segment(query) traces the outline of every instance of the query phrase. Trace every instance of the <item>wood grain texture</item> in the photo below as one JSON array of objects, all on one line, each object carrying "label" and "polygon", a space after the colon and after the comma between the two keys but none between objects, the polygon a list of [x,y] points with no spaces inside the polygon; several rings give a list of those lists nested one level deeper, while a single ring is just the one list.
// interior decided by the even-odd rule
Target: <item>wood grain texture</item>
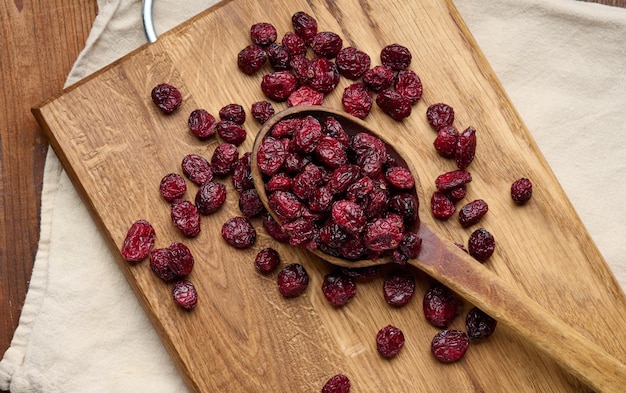
[{"label": "wood grain texture", "polygon": [[[188,112],[201,106],[214,113],[226,103],[237,102],[247,107],[260,98],[259,76],[242,76],[233,60],[234,53],[248,44],[248,27],[257,20],[272,20],[280,32],[289,31],[292,12],[303,9],[316,17],[322,29],[338,32],[348,43],[375,54],[389,42],[402,42],[421,56],[414,68],[426,85],[424,96],[414,109],[417,115],[433,102],[446,101],[457,109],[457,124],[475,126],[480,134],[480,153],[472,164],[473,181],[467,199],[489,196],[490,212],[481,224],[498,237],[498,251],[487,264],[502,279],[529,296],[618,359],[626,359],[626,321],[619,317],[626,311],[625,298],[531,137],[453,6],[444,1],[401,2],[303,2],[269,5],[252,0],[226,2],[171,32],[45,103],[34,112],[113,250],[118,250],[131,222],[142,217],[154,224],[161,248],[175,240],[187,242],[198,261],[191,276],[200,294],[200,305],[191,313],[180,312],[169,298],[170,289],[153,275],[145,263],[133,267],[119,259],[120,265],[192,391],[221,391],[236,384],[239,391],[317,391],[329,377],[341,371],[350,376],[356,392],[383,391],[587,391],[583,386],[505,327],[486,343],[474,346],[462,362],[443,367],[427,351],[435,330],[420,317],[420,300],[430,281],[419,271],[416,298],[408,307],[393,310],[382,301],[379,279],[361,286],[357,298],[341,309],[330,308],[320,291],[321,280],[333,267],[305,252],[272,242],[255,219],[259,237],[254,248],[242,251],[229,248],[220,237],[221,223],[238,212],[235,193],[226,179],[230,199],[220,212],[203,218],[201,235],[195,239],[183,239],[170,223],[168,206],[154,190],[163,175],[178,170],[183,155],[193,152],[209,157],[218,142],[200,143],[185,129]],[[433,194],[435,176],[453,168],[432,150],[432,132],[421,115],[397,123],[375,110],[366,121],[384,134],[417,168],[425,195]],[[255,252],[270,245],[278,249],[285,263],[298,261],[308,268],[312,285],[304,296],[285,301],[276,290],[273,276],[261,276],[251,267]],[[409,340],[399,357],[390,362],[379,358],[372,341],[377,330],[390,322],[402,328]],[[184,94],[184,104],[175,115],[164,117],[151,103],[148,92],[163,80],[178,86]],[[507,195],[510,182],[523,174],[533,179],[537,190],[531,204],[518,208]],[[453,224],[436,222],[422,208],[422,216],[443,238],[463,243],[470,231]],[[258,127],[251,118],[245,124],[250,136],[239,151],[248,151]],[[325,104],[338,107],[342,88],[349,83],[344,79],[337,90],[326,98]],[[449,61],[442,63],[438,56],[443,46]],[[463,328],[461,317],[452,327]]]},{"label": "wood grain texture", "polygon": [[[0,105],[3,109],[0,115],[0,169],[0,186],[2,198],[0,219],[2,231],[0,240],[0,353],[4,352],[8,347],[17,323],[27,289],[39,235],[39,208],[42,177],[47,142],[29,111],[32,106],[60,90],[72,64],[83,45],[97,11],[96,1],[58,0],[51,2],[38,0],[30,2],[3,0],[0,9],[0,41],[4,50],[0,60]],[[592,2],[626,8],[626,0],[590,0]]]}]

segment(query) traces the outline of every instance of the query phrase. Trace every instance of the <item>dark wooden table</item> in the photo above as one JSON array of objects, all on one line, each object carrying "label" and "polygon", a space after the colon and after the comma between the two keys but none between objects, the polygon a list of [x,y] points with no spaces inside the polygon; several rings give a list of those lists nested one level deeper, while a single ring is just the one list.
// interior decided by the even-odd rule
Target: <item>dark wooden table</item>
[{"label": "dark wooden table", "polygon": [[[2,201],[0,205],[0,354],[4,353],[9,346],[18,322],[30,279],[39,238],[40,209],[43,169],[48,145],[30,111],[31,107],[60,92],[67,76],[77,56],[83,47],[97,12],[96,0],[62,0],[46,1],[2,0],[0,11],[0,47],[4,49],[0,59],[0,196]],[[587,0],[612,6],[626,8],[626,0]]]}]

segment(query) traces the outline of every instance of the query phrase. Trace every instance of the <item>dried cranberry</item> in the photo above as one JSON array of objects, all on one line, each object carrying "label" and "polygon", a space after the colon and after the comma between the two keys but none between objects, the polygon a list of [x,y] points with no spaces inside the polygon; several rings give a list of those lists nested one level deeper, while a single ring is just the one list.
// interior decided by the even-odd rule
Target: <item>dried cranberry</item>
[{"label": "dried cranberry", "polygon": [[389,191],[381,186],[375,186],[368,198],[367,205],[365,209],[367,217],[376,217],[381,215],[388,210],[390,201]]},{"label": "dried cranberry", "polygon": [[293,221],[301,216],[304,208],[303,204],[299,200],[292,192],[277,191],[269,195],[268,202],[272,211],[275,212],[280,219],[285,222]]},{"label": "dried cranberry", "polygon": [[494,332],[498,322],[493,318],[478,308],[474,307],[467,312],[465,324],[467,333],[470,339],[484,339],[490,337]]},{"label": "dried cranberry", "polygon": [[252,175],[251,170],[251,152],[246,152],[238,159],[236,164],[233,170],[231,180],[234,188],[239,192],[249,189],[254,187]]},{"label": "dried cranberry", "polygon": [[291,93],[287,100],[287,106],[291,107],[296,106],[301,106],[322,105],[324,98],[324,94],[314,89],[309,86],[305,85],[300,87],[295,91]]},{"label": "dried cranberry", "polygon": [[384,47],[381,51],[380,55],[382,64],[388,66],[397,71],[402,70],[406,68],[410,65],[412,58],[410,51],[404,46],[397,44],[391,44]]},{"label": "dried cranberry", "polygon": [[308,154],[313,152],[322,134],[320,122],[312,116],[307,116],[302,119],[299,127],[294,132],[292,141],[294,146],[302,153]]},{"label": "dried cranberry", "polygon": [[333,195],[327,187],[320,187],[313,189],[308,198],[308,205],[311,211],[321,213],[329,211],[332,205],[333,201]]},{"label": "dried cranberry", "polygon": [[439,327],[448,327],[459,313],[459,302],[456,296],[448,288],[441,284],[435,284],[428,289],[423,298],[423,311],[427,321],[434,326]]},{"label": "dried cranberry", "polygon": [[398,72],[395,81],[395,91],[410,101],[413,106],[422,96],[423,92],[423,86],[421,81],[418,75],[413,71],[405,69]]},{"label": "dried cranberry", "polygon": [[258,101],[252,104],[251,109],[251,113],[254,119],[258,121],[259,123],[264,124],[268,119],[274,115],[275,111],[271,103],[267,101],[261,100],[263,101]]},{"label": "dried cranberry", "polygon": [[379,330],[376,336],[376,340],[377,350],[382,357],[389,358],[393,358],[398,354],[404,345],[405,339],[402,331],[398,328],[392,325],[388,325]]},{"label": "dried cranberry", "polygon": [[426,116],[429,123],[437,130],[442,127],[452,125],[454,118],[454,111],[452,107],[444,103],[437,103],[430,105],[427,109]]},{"label": "dried cranberry", "polygon": [[356,162],[361,168],[364,174],[374,179],[378,179],[382,174],[382,168],[387,156],[387,150],[384,142],[375,136],[362,132],[357,134],[352,138],[350,146],[357,155]]},{"label": "dried cranberry", "polygon": [[169,248],[160,248],[154,249],[150,252],[150,268],[159,278],[165,282],[169,282],[177,278],[177,276],[172,270],[170,265],[171,257],[171,253]]},{"label": "dried cranberry", "polygon": [[303,39],[307,44],[311,43],[314,37],[317,33],[317,22],[315,18],[308,14],[302,11],[298,11],[292,15],[292,25],[295,33]]},{"label": "dried cranberry", "polygon": [[249,219],[245,217],[237,216],[229,219],[224,223],[221,230],[221,234],[224,240],[230,245],[236,248],[241,249],[248,248],[253,245],[256,239],[256,232]]},{"label": "dried cranberry", "polygon": [[467,194],[467,189],[466,185],[462,185],[457,187],[456,187],[446,193],[446,194],[450,199],[453,202],[457,202],[465,198]]},{"label": "dried cranberry", "polygon": [[444,363],[451,363],[460,360],[465,354],[469,346],[469,339],[465,332],[458,330],[443,330],[435,335],[431,343],[431,353],[440,361]]},{"label": "dried cranberry", "polygon": [[324,224],[320,230],[320,241],[324,244],[332,248],[338,248],[344,243],[348,236],[346,231],[345,231],[331,219]]},{"label": "dried cranberry", "polygon": [[186,190],[186,183],[183,177],[178,174],[174,173],[170,173],[162,178],[159,189],[162,196],[167,202],[171,202],[176,199],[181,198],[185,194]]},{"label": "dried cranberry", "polygon": [[262,92],[269,98],[278,102],[283,102],[287,100],[290,94],[296,90],[298,82],[295,76],[290,71],[276,71],[264,76],[263,77],[261,85]]},{"label": "dried cranberry", "polygon": [[169,84],[165,83],[161,83],[154,87],[151,92],[151,98],[155,105],[159,108],[162,113],[167,114],[171,114],[181,105],[182,101],[182,96],[179,90],[175,87]]},{"label": "dried cranberry", "polygon": [[257,192],[254,188],[250,188],[241,192],[239,197],[238,204],[240,211],[247,217],[256,217],[260,215],[265,212],[264,206]]},{"label": "dried cranberry", "polygon": [[173,298],[176,303],[181,307],[186,310],[191,310],[196,307],[198,300],[198,295],[196,290],[194,286],[190,281],[186,280],[179,280],[174,286],[172,292]]},{"label": "dried cranberry", "polygon": [[244,108],[240,105],[235,103],[231,103],[221,108],[219,112],[219,116],[221,120],[226,121],[230,121],[240,125],[244,124],[246,118],[246,114]]},{"label": "dried cranberry", "polygon": [[467,127],[459,136],[455,153],[455,158],[457,166],[461,171],[467,168],[473,160],[475,156],[476,146],[476,130],[472,127]]},{"label": "dried cranberry", "polygon": [[526,203],[532,196],[532,183],[529,179],[525,178],[520,178],[512,183],[511,188],[511,196],[515,203],[522,205]]},{"label": "dried cranberry", "polygon": [[435,180],[435,184],[439,192],[444,193],[465,184],[471,182],[472,178],[471,174],[469,172],[462,170],[455,170],[439,175]]},{"label": "dried cranberry", "polygon": [[264,248],[258,252],[255,258],[254,265],[261,273],[268,273],[274,270],[280,263],[280,255],[275,249],[271,248]]},{"label": "dried cranberry", "polygon": [[399,93],[393,90],[387,89],[379,93],[376,98],[376,103],[384,112],[395,120],[401,120],[411,115],[412,105],[410,101]]},{"label": "dried cranberry", "polygon": [[453,158],[455,154],[459,137],[459,133],[455,126],[450,125],[440,127],[438,131],[437,136],[433,144],[437,153],[441,156],[445,158]]},{"label": "dried cranberry", "polygon": [[400,192],[392,196],[389,201],[389,210],[398,214],[402,217],[407,224],[415,223],[418,219],[419,209],[419,201],[416,196],[410,193],[404,192]]},{"label": "dried cranberry", "polygon": [[214,116],[207,111],[203,109],[197,109],[192,111],[188,119],[188,128],[198,139],[203,140],[207,139],[215,135],[215,126],[216,120]]},{"label": "dried cranberry", "polygon": [[263,227],[268,234],[274,239],[280,242],[285,243],[289,241],[289,234],[283,230],[282,226],[273,218],[269,212],[263,216],[262,223]]},{"label": "dried cranberry", "polygon": [[285,160],[286,153],[283,145],[280,140],[270,137],[266,137],[261,143],[258,149],[257,156],[257,165],[260,171],[265,174],[270,176],[276,173],[282,166]]},{"label": "dried cranberry", "polygon": [[345,200],[339,200],[333,204],[331,211],[333,220],[343,229],[349,233],[354,234],[359,234],[365,229],[366,219],[363,209],[356,203]]},{"label": "dried cranberry", "polygon": [[468,227],[475,224],[481,220],[484,215],[488,212],[488,206],[486,202],[481,199],[477,199],[464,205],[459,211],[459,220],[460,224],[464,227]]},{"label": "dried cranberry", "polygon": [[342,374],[337,374],[329,379],[325,384],[322,389],[321,393],[349,393],[351,385],[348,377]]},{"label": "dried cranberry", "polygon": [[338,139],[326,135],[322,135],[317,144],[314,151],[315,157],[326,167],[334,169],[339,167],[348,163],[348,159],[347,155],[346,146],[341,143]]},{"label": "dried cranberry", "polygon": [[277,282],[279,291],[285,298],[291,298],[299,296],[307,289],[309,281],[309,277],[305,267],[297,263],[292,263],[281,269],[277,276]]},{"label": "dried cranberry", "polygon": [[371,93],[362,83],[355,83],[345,88],[342,97],[342,104],[345,111],[353,116],[363,119],[369,115],[373,104],[373,99]]},{"label": "dried cranberry", "polygon": [[289,241],[290,245],[297,247],[315,249],[317,248],[319,241],[319,229],[312,218],[305,217],[301,217],[283,224],[283,229],[289,233]]},{"label": "dried cranberry", "polygon": [[246,74],[251,75],[255,73],[260,70],[267,61],[267,55],[264,49],[257,45],[252,44],[248,46],[243,49],[238,53],[237,62],[239,69]]},{"label": "dried cranberry", "polygon": [[149,254],[154,245],[156,236],[155,230],[149,222],[145,220],[137,220],[130,227],[126,235],[121,248],[121,254],[124,259],[130,262],[139,262],[146,258]]},{"label": "dried cranberry", "polygon": [[362,78],[364,85],[369,89],[376,93],[380,92],[391,87],[395,76],[393,69],[387,66],[383,65],[379,65],[372,68],[366,71]]},{"label": "dried cranberry", "polygon": [[233,171],[239,158],[239,153],[236,146],[234,144],[225,142],[218,145],[214,151],[211,158],[211,165],[214,175],[219,176],[227,176]]},{"label": "dried cranberry", "polygon": [[181,167],[184,174],[195,184],[200,185],[207,181],[211,181],[213,178],[213,170],[208,160],[203,157],[196,154],[188,154],[182,159]]},{"label": "dried cranberry", "polygon": [[351,80],[357,80],[362,77],[369,68],[370,68],[371,62],[370,56],[366,53],[354,47],[347,47],[340,50],[336,57],[335,61],[338,68],[339,73],[343,76]]},{"label": "dried cranberry", "polygon": [[399,251],[408,258],[417,258],[421,249],[422,240],[416,233],[412,232],[405,232],[399,246]]},{"label": "dried cranberry", "polygon": [[252,25],[250,29],[250,36],[253,43],[260,46],[266,46],[276,41],[277,37],[277,30],[272,24],[264,22],[260,22]]},{"label": "dried cranberry", "polygon": [[341,270],[337,270],[327,274],[324,277],[322,285],[322,291],[325,297],[333,306],[337,307],[342,306],[349,302],[356,294],[357,288],[356,283],[353,278],[341,272]]},{"label": "dried cranberry", "polygon": [[342,144],[347,147],[350,145],[350,137],[348,136],[340,122],[333,116],[327,116],[322,122],[322,134],[326,135],[336,139]]},{"label": "dried cranberry", "polygon": [[288,53],[290,57],[301,56],[306,55],[307,50],[307,46],[303,39],[298,35],[293,32],[288,32],[284,35],[281,43],[283,47]]},{"label": "dried cranberry", "polygon": [[415,277],[409,270],[397,270],[388,274],[385,278],[383,284],[383,293],[385,301],[390,305],[396,307],[401,307],[408,303],[415,291]]},{"label": "dried cranberry", "polygon": [[318,32],[313,38],[311,42],[311,47],[314,53],[318,56],[325,57],[330,59],[335,58],[341,49],[343,45],[343,41],[340,36],[333,32],[326,31],[324,32]]},{"label": "dried cranberry", "polygon": [[308,85],[311,76],[309,73],[310,60],[303,55],[291,56],[289,63],[291,70],[295,77],[298,82],[303,85]]},{"label": "dried cranberry", "polygon": [[353,260],[357,260],[367,256],[368,251],[361,236],[348,234],[345,241],[341,243],[338,249],[340,255],[347,259]]},{"label": "dried cranberry", "polygon": [[402,222],[400,221],[399,223],[395,220],[388,218],[376,218],[367,224],[364,236],[365,245],[369,250],[378,251],[384,251],[396,249],[402,239]]},{"label": "dried cranberry", "polygon": [[495,249],[495,239],[492,234],[483,228],[479,228],[472,233],[469,238],[468,245],[468,250],[469,254],[477,260],[483,262],[487,260],[493,253]]},{"label": "dried cranberry", "polygon": [[215,127],[218,134],[225,142],[238,146],[244,142],[246,138],[247,134],[245,129],[240,125],[234,122],[221,120],[216,123]]},{"label": "dried cranberry", "polygon": [[355,181],[355,182],[350,185],[346,191],[346,199],[353,202],[358,203],[361,201],[365,201],[374,189],[374,182],[370,177],[365,176]]},{"label": "dried cranberry", "polygon": [[330,191],[334,194],[342,193],[346,191],[350,185],[360,178],[361,174],[361,170],[357,165],[349,164],[340,166],[333,171],[332,176],[328,184]]},{"label": "dried cranberry", "polygon": [[185,244],[178,242],[173,242],[168,248],[170,252],[170,267],[174,274],[178,277],[184,277],[190,274],[193,268],[194,264],[194,259],[192,254],[189,248]]},{"label": "dried cranberry", "polygon": [[321,171],[318,166],[312,163],[308,163],[302,171],[295,176],[292,181],[292,191],[299,199],[306,200],[315,188],[321,184],[323,180]]},{"label": "dried cranberry", "polygon": [[280,172],[271,176],[269,180],[265,184],[265,188],[268,193],[272,193],[276,191],[291,191],[292,178],[284,172]]},{"label": "dried cranberry", "polygon": [[330,93],[337,85],[340,79],[340,75],[336,66],[333,62],[324,57],[318,57],[311,60],[309,64],[308,71],[309,78],[308,83],[312,88],[325,94]]},{"label": "dried cranberry", "polygon": [[273,43],[267,47],[266,51],[269,61],[271,65],[274,70],[288,70],[290,67],[290,56],[287,50],[281,45]]},{"label": "dried cranberry", "polygon": [[201,215],[209,215],[219,210],[226,200],[226,188],[222,183],[211,181],[207,181],[200,186],[195,197],[195,203]]},{"label": "dried cranberry", "polygon": [[404,167],[397,166],[389,168],[386,172],[385,176],[387,180],[391,185],[397,189],[402,190],[407,190],[412,189],[415,185],[415,181],[412,174],[409,169]]},{"label": "dried cranberry", "polygon": [[171,203],[171,219],[175,227],[180,230],[183,235],[187,237],[195,237],[200,233],[201,229],[200,214],[198,209],[192,202],[182,199],[177,199]]}]

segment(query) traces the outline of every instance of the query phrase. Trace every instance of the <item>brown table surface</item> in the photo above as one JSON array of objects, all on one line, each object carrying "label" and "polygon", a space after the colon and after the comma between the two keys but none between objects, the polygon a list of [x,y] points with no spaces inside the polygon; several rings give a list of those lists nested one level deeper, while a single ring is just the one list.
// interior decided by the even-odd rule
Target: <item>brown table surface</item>
[{"label": "brown table surface", "polygon": [[[4,353],[9,346],[18,322],[30,279],[39,238],[40,209],[43,169],[48,145],[29,109],[51,96],[60,92],[67,76],[77,56],[82,49],[97,12],[96,0],[62,0],[46,1],[2,0],[0,11],[0,47],[4,48],[0,60],[0,197],[2,201],[0,205],[0,353]],[[587,0],[611,6],[626,8],[626,0]]]}]

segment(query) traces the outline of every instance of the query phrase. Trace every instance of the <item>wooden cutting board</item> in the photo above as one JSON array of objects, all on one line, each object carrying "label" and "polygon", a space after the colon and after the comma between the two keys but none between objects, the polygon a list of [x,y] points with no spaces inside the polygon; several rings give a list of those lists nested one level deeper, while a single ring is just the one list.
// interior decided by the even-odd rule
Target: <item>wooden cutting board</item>
[{"label": "wooden cutting board", "polygon": [[[429,353],[430,340],[439,331],[424,320],[421,299],[432,280],[416,270],[417,292],[409,304],[399,309],[389,307],[382,298],[382,278],[359,284],[357,296],[343,308],[332,308],[321,294],[322,277],[333,267],[304,252],[274,241],[263,230],[259,219],[253,220],[259,236],[253,248],[241,251],[228,246],[220,236],[221,224],[239,213],[236,193],[227,177],[220,180],[229,187],[227,203],[219,212],[202,218],[202,233],[195,239],[184,239],[171,224],[168,205],[157,191],[163,175],[180,171],[182,156],[193,152],[209,158],[220,139],[201,143],[187,131],[187,116],[193,109],[204,108],[215,115],[227,103],[238,103],[249,109],[253,102],[264,99],[259,85],[262,73],[248,77],[237,70],[236,54],[249,43],[249,26],[260,21],[272,22],[281,35],[291,30],[291,15],[301,9],[317,18],[320,29],[339,33],[345,42],[371,54],[374,65],[380,64],[378,53],[386,44],[401,43],[413,52],[412,68],[425,84],[423,99],[414,107],[412,116],[397,123],[375,108],[367,119],[410,158],[419,172],[425,195],[431,195],[436,175],[454,169],[454,162],[438,157],[432,146],[435,134],[424,119],[427,106],[440,101],[455,107],[457,128],[476,127],[478,135],[477,157],[470,167],[473,177],[465,202],[481,197],[489,203],[490,211],[480,224],[496,236],[497,249],[487,266],[622,361],[626,361],[626,304],[624,295],[528,131],[453,5],[445,0],[398,1],[348,0],[338,2],[310,1],[268,2],[249,0],[222,3],[73,86],[33,110],[115,256],[190,389],[197,392],[229,391],[254,392],[316,392],[337,372],[350,376],[354,392],[584,392],[586,388],[503,326],[487,341],[473,344],[462,361],[444,366]],[[199,305],[191,312],[184,312],[171,301],[171,286],[158,280],[145,261],[133,267],[120,258],[119,249],[129,226],[137,219],[148,219],[157,231],[157,248],[180,240],[189,246],[197,261],[190,277],[199,291]],[[284,300],[276,289],[276,273],[263,276],[252,265],[257,251],[270,245],[280,252],[283,263],[300,262],[309,272],[311,282],[304,296]],[[389,361],[378,356],[375,346],[375,333],[388,323],[402,328],[407,342],[399,356]],[[152,87],[166,81],[180,88],[185,98],[180,110],[168,117],[160,114],[149,98]],[[464,229],[453,219],[443,223],[432,220],[428,201],[422,201],[421,218],[453,242],[465,243],[475,227]],[[534,197],[526,206],[515,206],[509,195],[510,182],[524,175],[534,182]],[[249,151],[259,126],[249,115],[245,125],[249,135],[239,152]],[[343,78],[338,88],[326,98],[325,105],[339,107],[341,94],[349,82]],[[464,314],[472,305],[467,303],[452,327],[464,329]],[[189,182],[188,199],[193,199],[197,188]]]}]

